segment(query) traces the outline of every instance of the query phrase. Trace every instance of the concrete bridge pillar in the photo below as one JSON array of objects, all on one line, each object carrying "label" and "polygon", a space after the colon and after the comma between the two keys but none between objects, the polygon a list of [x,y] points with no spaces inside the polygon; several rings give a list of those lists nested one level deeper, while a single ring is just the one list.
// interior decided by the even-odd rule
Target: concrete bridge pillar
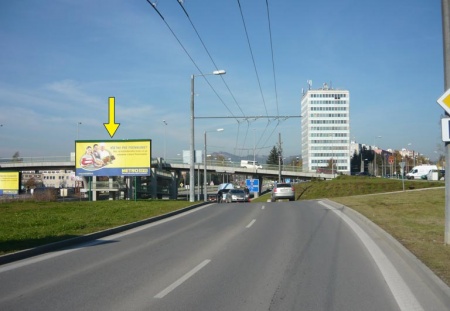
[{"label": "concrete bridge pillar", "polygon": [[170,199],[177,199],[178,195],[178,180],[176,172],[171,172],[172,179],[171,180],[171,188],[169,192],[170,192]]},{"label": "concrete bridge pillar", "polygon": [[150,175],[151,195],[152,199],[156,199],[157,197],[157,179],[156,168],[151,168],[151,177]]}]

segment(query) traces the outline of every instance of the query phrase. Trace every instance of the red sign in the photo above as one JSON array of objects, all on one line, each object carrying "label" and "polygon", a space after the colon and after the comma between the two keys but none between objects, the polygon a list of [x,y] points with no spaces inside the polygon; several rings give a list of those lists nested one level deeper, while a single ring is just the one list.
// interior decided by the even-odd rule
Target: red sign
[{"label": "red sign", "polygon": [[394,162],[394,156],[389,156],[388,161],[389,164],[393,164]]}]

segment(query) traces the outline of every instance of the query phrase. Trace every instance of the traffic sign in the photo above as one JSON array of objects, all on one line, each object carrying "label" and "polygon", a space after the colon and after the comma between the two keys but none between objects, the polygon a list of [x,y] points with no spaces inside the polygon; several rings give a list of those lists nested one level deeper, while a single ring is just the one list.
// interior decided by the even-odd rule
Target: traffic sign
[{"label": "traffic sign", "polygon": [[445,142],[450,142],[450,118],[444,118],[442,119],[441,119],[442,137],[442,141]]},{"label": "traffic sign", "polygon": [[389,156],[388,161],[389,164],[393,164],[394,162],[394,156]]},{"label": "traffic sign", "polygon": [[246,185],[250,192],[259,192],[259,180],[257,179],[246,179]]},{"label": "traffic sign", "polygon": [[448,89],[437,101],[437,102],[450,116],[450,89]]}]

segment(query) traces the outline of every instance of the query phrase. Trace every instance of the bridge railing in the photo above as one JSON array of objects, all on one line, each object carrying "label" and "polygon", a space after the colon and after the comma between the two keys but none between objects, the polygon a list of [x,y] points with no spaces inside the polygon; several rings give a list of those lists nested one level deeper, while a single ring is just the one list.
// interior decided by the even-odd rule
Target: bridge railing
[{"label": "bridge railing", "polygon": [[44,156],[42,157],[30,157],[10,158],[0,158],[0,164],[3,163],[36,163],[57,162],[69,162],[73,161],[70,156]]},{"label": "bridge railing", "polygon": [[[74,162],[73,158],[69,156],[43,156],[41,157],[31,157],[9,158],[0,158],[0,166],[3,162],[4,164],[25,163],[45,163],[68,162]],[[207,159],[207,166],[210,167],[214,166],[236,168],[241,168],[240,162],[235,162],[223,160],[211,160]],[[152,158],[151,161],[152,165],[161,164],[185,164],[181,158],[172,158],[168,159],[156,158]],[[302,168],[301,166],[287,165],[285,164],[281,166],[281,171],[298,172],[303,172]],[[279,170],[279,166],[277,164],[273,165],[269,164],[259,164],[263,167],[257,170],[270,170],[275,171]],[[201,162],[200,165],[203,166],[203,162]]]},{"label": "bridge railing", "polygon": [[[206,163],[208,167],[215,166],[228,167],[241,168],[240,162],[236,162],[221,160],[209,160],[208,158],[207,163]],[[301,166],[289,165],[285,164],[280,166],[282,171],[299,172],[303,172],[303,170]],[[184,163],[182,159],[178,158],[174,158],[170,159],[166,159],[163,161],[169,164],[186,164],[188,163]],[[273,170],[279,170],[279,165],[275,164],[274,165],[270,164],[259,164],[263,167],[260,169]],[[200,163],[201,167],[204,163],[202,162]],[[198,165],[196,162],[196,166]]]}]

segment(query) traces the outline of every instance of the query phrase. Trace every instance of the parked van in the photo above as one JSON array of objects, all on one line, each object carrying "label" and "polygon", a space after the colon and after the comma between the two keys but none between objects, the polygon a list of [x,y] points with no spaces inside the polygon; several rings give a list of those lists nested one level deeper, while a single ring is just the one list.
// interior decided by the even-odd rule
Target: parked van
[{"label": "parked van", "polygon": [[427,175],[430,171],[431,170],[437,170],[437,166],[435,165],[419,165],[421,166],[416,166],[412,168],[412,170],[408,173],[406,174],[406,178],[409,179],[422,179],[420,178],[424,175]]},{"label": "parked van", "polygon": [[241,165],[239,166],[246,168],[253,168],[251,169],[258,168],[262,168],[262,167],[257,161],[241,160]]}]

